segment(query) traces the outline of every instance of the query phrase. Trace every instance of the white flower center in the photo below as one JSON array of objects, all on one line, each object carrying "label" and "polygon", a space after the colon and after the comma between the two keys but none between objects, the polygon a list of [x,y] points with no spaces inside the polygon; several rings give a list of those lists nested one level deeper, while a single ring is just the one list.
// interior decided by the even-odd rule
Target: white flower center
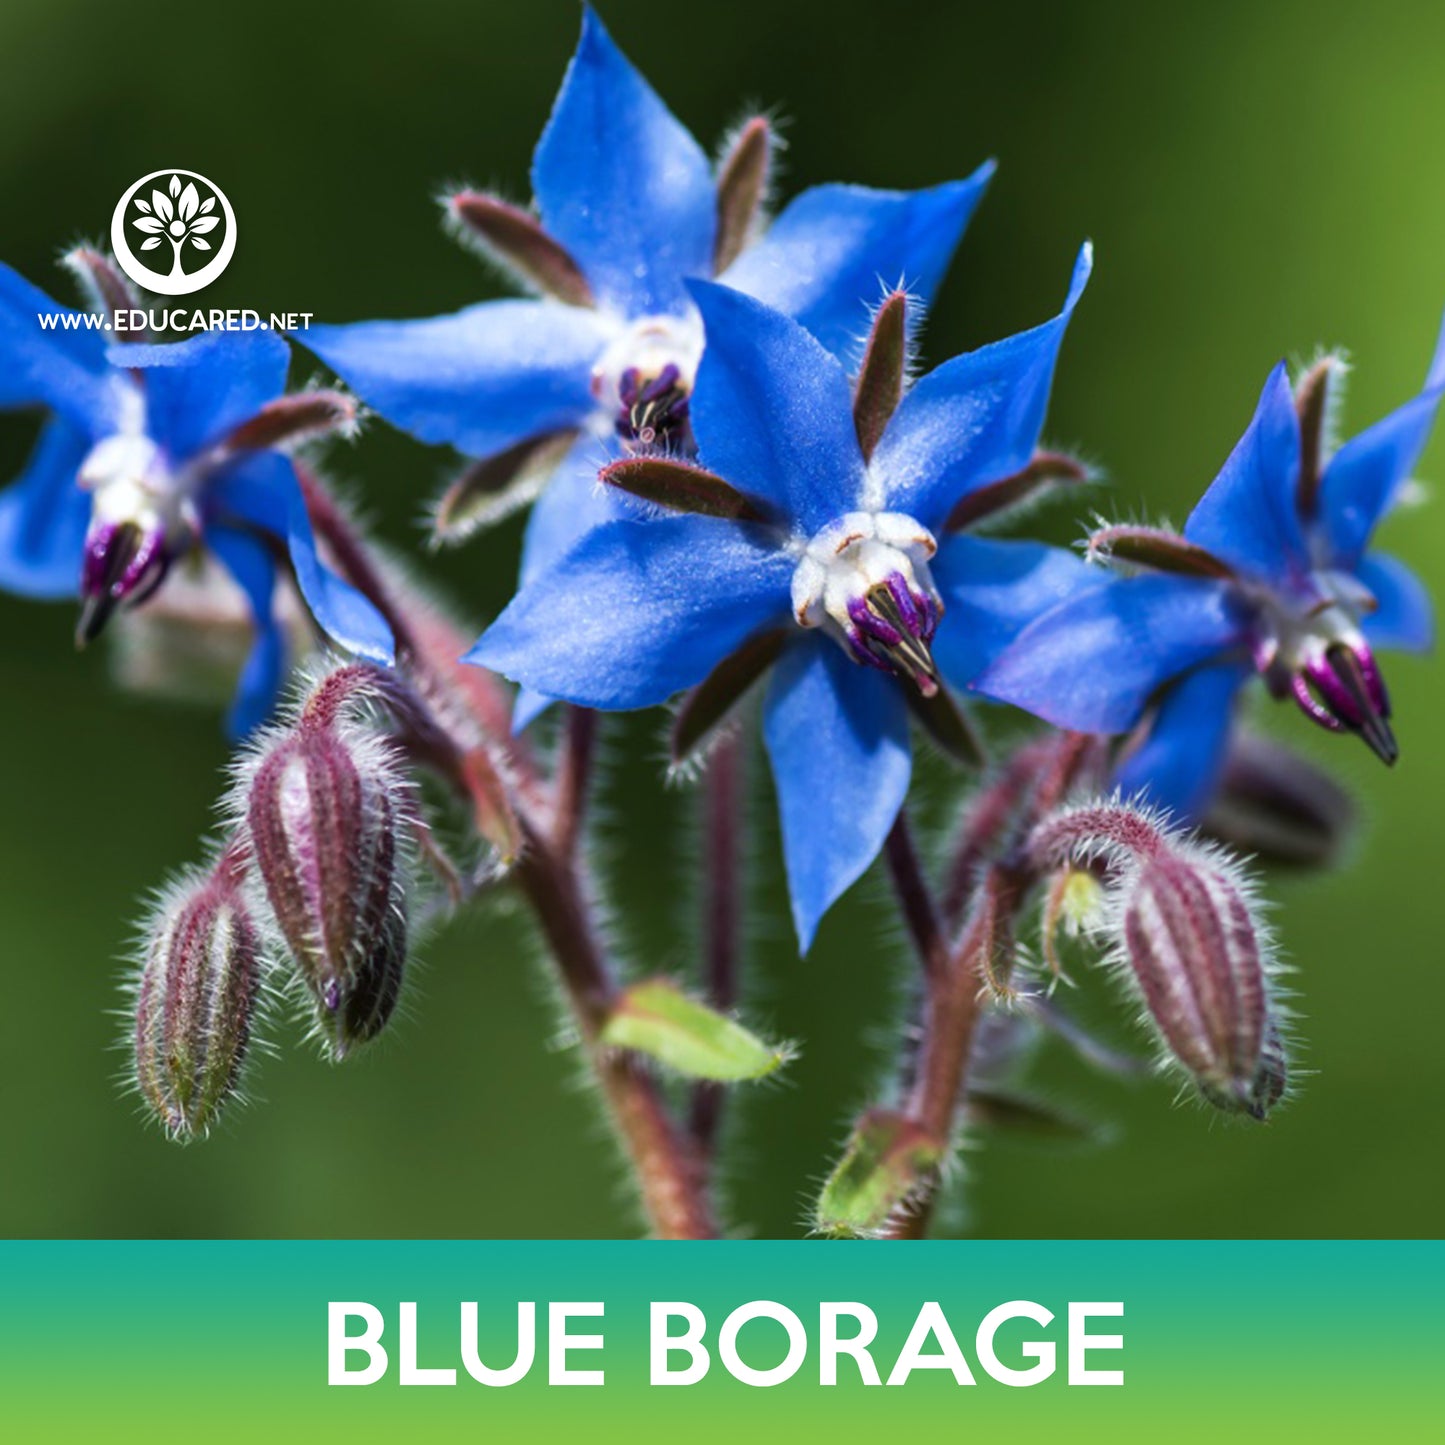
[{"label": "white flower center", "polygon": [[927,697],[937,691],[937,673],[929,646],[944,608],[927,565],[938,548],[933,535],[910,515],[889,512],[853,512],[828,525],[808,542],[795,569],[791,589],[793,612],[800,627],[826,629],[857,662],[900,673],[914,682]]},{"label": "white flower center", "polygon": [[93,494],[92,527],[133,525],[143,534],[159,533],[168,537],[195,532],[197,525],[196,511],[187,486],[172,472],[160,448],[146,435],[125,433],[104,438],[89,452],[78,472],[78,485]]}]

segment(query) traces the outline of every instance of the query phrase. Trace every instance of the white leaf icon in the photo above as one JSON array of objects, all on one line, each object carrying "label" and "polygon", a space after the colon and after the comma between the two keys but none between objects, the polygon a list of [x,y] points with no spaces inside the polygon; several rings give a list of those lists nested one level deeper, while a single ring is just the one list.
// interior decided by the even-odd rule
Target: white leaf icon
[{"label": "white leaf icon", "polygon": [[177,206],[179,218],[183,221],[188,221],[197,213],[199,206],[199,196],[194,183],[187,183],[180,196]]},{"label": "white leaf icon", "polygon": [[162,237],[157,236],[153,236],[142,242],[140,250],[147,251],[160,246]]},{"label": "white leaf icon", "polygon": [[201,203],[200,210],[203,214],[211,211],[215,205],[216,199],[214,196],[210,196]]},{"label": "white leaf icon", "polygon": [[171,197],[175,197],[181,191],[181,183],[178,176],[173,174],[168,187]]},{"label": "white leaf icon", "polygon": [[159,190],[153,190],[151,199],[156,215],[167,222],[174,218],[174,208],[169,198]]},{"label": "white leaf icon", "polygon": [[189,239],[192,245],[201,250],[207,250],[211,249],[211,243],[193,234]]},{"label": "white leaf icon", "polygon": [[206,234],[220,224],[220,218],[211,216],[201,216],[191,223],[191,230],[193,234]]},{"label": "white leaf icon", "polygon": [[132,222],[135,228],[143,232],[152,234],[161,232],[164,228],[162,222],[152,217],[140,217]]},{"label": "white leaf icon", "polygon": [[139,197],[135,197],[135,205],[141,210],[147,213],[151,212],[151,206],[147,201]]}]

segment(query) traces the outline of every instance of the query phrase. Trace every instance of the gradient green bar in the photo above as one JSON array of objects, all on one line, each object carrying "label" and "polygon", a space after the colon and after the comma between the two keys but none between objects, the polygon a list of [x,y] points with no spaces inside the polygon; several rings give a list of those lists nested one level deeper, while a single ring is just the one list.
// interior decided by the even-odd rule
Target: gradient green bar
[{"label": "gradient green bar", "polygon": [[[889,1441],[902,1429],[954,1440],[981,1428],[1008,1431],[1010,1440],[1219,1442],[1428,1438],[1440,1421],[1439,1310],[1445,1246],[1428,1242],[1085,1242],[1047,1241],[835,1246],[758,1242],[688,1245],[517,1242],[11,1243],[0,1245],[0,1416],[11,1439],[136,1441],[449,1440],[453,1439],[718,1442]],[[729,1379],[718,1362],[696,1387],[648,1386],[648,1301],[686,1299],[707,1313],[709,1345],[728,1310],[753,1299],[773,1299],[794,1309],[810,1330],[809,1358],[790,1382],[763,1390]],[[922,1301],[941,1302],[980,1384],[961,1389],[947,1373],[917,1373],[904,1388],[864,1388],[845,1359],[835,1389],[817,1384],[816,1324],[820,1299],[866,1302],[881,1321],[875,1355],[885,1376]],[[1034,1299],[1059,1317],[1046,1332],[1019,1321],[999,1335],[999,1357],[1022,1366],[1018,1343],[1047,1336],[1059,1342],[1059,1373],[1035,1388],[1009,1388],[987,1379],[976,1360],[973,1333],[985,1311],[1009,1299]],[[369,1300],[385,1313],[391,1370],[371,1388],[329,1388],[326,1382],[326,1303],[331,1300]],[[538,1358],[529,1377],[507,1390],[474,1385],[459,1368],[458,1302],[479,1301],[483,1358],[509,1360],[518,1299],[539,1302]],[[1064,1322],[1068,1300],[1123,1300],[1124,1321],[1097,1321],[1095,1333],[1123,1332],[1125,1350],[1090,1362],[1126,1370],[1123,1388],[1069,1388],[1064,1381]],[[604,1322],[575,1321],[574,1332],[603,1331],[605,1350],[572,1364],[606,1369],[603,1388],[554,1388],[546,1385],[546,1300],[605,1300]],[[418,1302],[420,1364],[458,1367],[457,1387],[403,1388],[396,1381],[397,1302]],[[782,1358],[782,1329],[758,1323],[743,1333],[743,1355],[760,1368]]]}]

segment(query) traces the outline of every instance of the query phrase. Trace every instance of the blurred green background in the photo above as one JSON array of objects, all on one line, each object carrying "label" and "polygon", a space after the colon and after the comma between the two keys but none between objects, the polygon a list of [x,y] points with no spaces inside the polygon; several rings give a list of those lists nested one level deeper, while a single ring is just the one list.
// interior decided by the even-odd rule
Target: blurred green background
[{"label": "blurred green background", "polygon": [[[990,154],[1002,165],[928,325],[932,360],[1038,321],[1058,303],[1080,238],[1096,240],[1099,267],[1066,346],[1049,436],[1082,447],[1114,480],[1100,507],[1179,519],[1233,444],[1275,359],[1343,343],[1357,362],[1346,421],[1352,431],[1411,395],[1423,375],[1445,291],[1445,11],[1437,4],[1077,4],[741,0],[715,5],[603,0],[612,33],[706,143],[755,103],[788,117],[785,191],[832,178],[910,187],[965,174]],[[332,1069],[287,1036],[257,1077],[259,1098],[202,1148],[169,1148],[118,1091],[117,965],[142,893],[196,853],[227,760],[214,715],[117,694],[101,650],[75,655],[72,610],[0,599],[6,705],[0,720],[0,1235],[585,1236],[632,1229],[613,1153],[575,1079],[523,920],[499,901],[428,945],[405,1020],[372,1054]],[[442,236],[432,194],[450,179],[497,185],[524,199],[529,156],[576,36],[573,0],[149,5],[10,0],[0,10],[0,200],[5,261],[70,300],[53,258],[67,243],[104,234],[113,202],[135,177],[172,162],[222,184],[239,214],[240,249],[206,304],[311,311],[328,320],[436,314],[496,292],[482,268]],[[1431,1235],[1440,1233],[1443,973],[1438,946],[1444,756],[1436,750],[1445,680],[1429,661],[1390,660],[1404,761],[1389,775],[1353,741],[1334,742],[1278,709],[1271,722],[1351,780],[1366,803],[1368,829],[1354,865],[1321,880],[1275,879],[1282,941],[1298,967],[1309,1076],[1301,1097],[1267,1127],[1232,1127],[1172,1102],[1169,1086],[1101,1082],[1061,1055],[1047,1061],[1055,1094],[1123,1126],[1112,1148],[1059,1155],[1001,1146],[970,1156],[970,1227],[988,1236]],[[876,883],[838,908],[806,963],[791,954],[770,822],[756,851],[760,942],[753,965],[752,1018],[806,1045],[784,1084],[748,1094],[737,1119],[734,1212],[761,1235],[792,1234],[844,1122],[875,1079],[898,959]],[[635,952],[651,968],[688,965],[686,874],[676,842],[690,800],[658,782],[655,718],[623,724],[607,789],[603,854]],[[417,549],[416,517],[451,461],[379,426],[334,461],[396,546]],[[436,563],[434,572],[480,620],[506,600],[518,533],[513,527]],[[1442,588],[1445,514],[1437,505],[1391,525],[1388,542]],[[14,472],[34,431],[28,419],[0,418],[0,460]],[[1445,446],[1434,447],[1423,471],[1445,470]]]}]

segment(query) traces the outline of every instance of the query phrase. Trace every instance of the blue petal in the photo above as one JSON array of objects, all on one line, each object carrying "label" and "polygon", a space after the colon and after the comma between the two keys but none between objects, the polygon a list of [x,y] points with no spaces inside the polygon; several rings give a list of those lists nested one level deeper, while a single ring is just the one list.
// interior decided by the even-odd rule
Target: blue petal
[{"label": "blue petal", "polygon": [[1143,743],[1124,761],[1115,779],[1123,794],[1168,811],[1175,821],[1192,826],[1201,820],[1214,795],[1226,759],[1238,692],[1251,675],[1249,667],[1234,663],[1199,668],[1178,679],[1163,695]]},{"label": "blue petal", "polygon": [[8,267],[0,263],[0,409],[42,404],[62,413],[96,438],[111,430],[116,418],[118,391],[116,380],[106,362],[104,333],[87,329],[42,330],[39,313],[56,313],[63,316],[84,315],[59,305]]},{"label": "blue petal", "polygon": [[612,334],[598,312],[547,301],[509,300],[483,303],[448,316],[412,321],[379,321],[311,328],[300,339],[368,404],[394,425],[429,443],[448,443],[473,456],[488,456],[532,435],[579,426],[597,407],[590,390],[590,373]]},{"label": "blue petal", "polygon": [[1360,564],[1356,575],[1375,597],[1378,608],[1363,619],[1362,628],[1369,642],[1374,646],[1416,652],[1429,651],[1434,641],[1433,605],[1427,589],[1410,568],[1392,556],[1375,553]]},{"label": "blue petal", "polygon": [[1363,554],[1374,529],[1398,497],[1401,487],[1409,480],[1425,448],[1443,393],[1437,388],[1415,398],[1342,445],[1325,467],[1320,486],[1320,511],[1328,540],[1331,562],[1340,568],[1353,568]]},{"label": "blue petal", "polygon": [[947,362],[919,380],[904,397],[874,453],[872,467],[886,489],[888,509],[908,513],[929,527],[939,526],[961,496],[1020,470],[1030,459],[1042,429],[1057,358],[1067,326],[1090,275],[1093,249],[1086,243],[1077,259],[1062,312],[1042,325]]},{"label": "blue petal", "polygon": [[616,47],[590,7],[585,10],[580,42],[533,160],[533,187],[545,228],[576,258],[599,299],[630,316],[684,310],[683,277],[711,274],[717,202],[710,164],[702,149]]},{"label": "blue petal", "polygon": [[277,452],[261,452],[240,458],[212,480],[207,489],[206,506],[209,516],[222,522],[241,521],[286,541],[298,586],[316,622],[342,649],[385,666],[394,661],[393,632],[374,606],[358,591],[322,564],[291,459]]},{"label": "blue petal", "polygon": [[913,192],[879,190],[840,184],[818,185],[799,194],[770,225],[764,237],[745,251],[720,279],[802,322],[827,348],[849,364],[857,360],[869,327],[870,313],[885,287],[901,284],[926,304],[940,285],[955,248],[995,169],[989,161],[967,179]]},{"label": "blue petal", "polygon": [[1132,727],[1155,691],[1174,676],[1237,645],[1243,636],[1241,618],[1232,604],[1231,584],[1180,576],[1158,575],[1113,580],[1078,594],[1035,621],[974,683],[976,691],[1027,710],[1060,727],[1087,732],[1120,733]]},{"label": "blue petal", "polygon": [[605,523],[623,519],[629,514],[614,491],[604,488],[598,481],[599,470],[611,459],[613,450],[593,436],[585,436],[573,446],[545,487],[529,514],[523,541],[520,582],[524,586],[534,578],[551,570],[587,532]]},{"label": "blue petal", "polygon": [[1186,522],[1184,536],[1244,572],[1266,579],[1278,579],[1309,569],[1309,556],[1301,526],[1297,494],[1301,445],[1298,419],[1285,365],[1280,362],[1267,380],[1253,419],[1223,467]]},{"label": "blue petal", "polygon": [[851,387],[840,363],[808,331],[782,314],[738,292],[711,283],[694,282],[689,286],[702,314],[707,340],[691,402],[691,418],[703,464],[741,489],[773,503],[809,534],[861,504],[863,463],[853,419]]},{"label": "blue petal", "polygon": [[47,423],[22,476],[0,495],[0,587],[31,598],[56,599],[74,596],[78,588],[84,542],[90,516],[91,498],[76,485],[76,473],[91,444],[88,436],[65,417],[56,416]]},{"label": "blue petal", "polygon": [[765,703],[764,736],[775,779],[793,915],[801,953],[807,953],[823,914],[863,873],[878,854],[906,796],[912,770],[906,708],[896,678],[852,662],[833,641],[818,633],[799,638],[781,657]]},{"label": "blue petal", "polygon": [[[608,458],[608,449],[595,438],[587,435],[576,444],[545,488],[529,514],[523,541],[520,582],[523,587],[535,577],[547,574],[587,532],[608,522],[624,518],[627,514],[620,498],[598,485],[598,471]],[[515,699],[512,717],[513,732],[520,735],[555,700],[524,686]]]},{"label": "blue petal", "polygon": [[946,610],[932,645],[935,659],[946,680],[956,688],[965,688],[1035,620],[1080,590],[1104,584],[1104,575],[1071,552],[1039,543],[995,540],[958,535],[945,538],[931,568]]},{"label": "blue petal", "polygon": [[269,548],[253,535],[220,526],[208,529],[207,544],[220,559],[249,598],[256,633],[252,649],[242,669],[235,698],[227,718],[227,733],[238,742],[268,720],[275,706],[283,684],[286,665],[286,649],[283,631],[275,619],[272,605],[277,571]]},{"label": "blue petal", "polygon": [[600,709],[625,710],[653,705],[700,681],[762,623],[787,615],[793,559],[750,530],[719,519],[687,516],[654,521],[615,521],[589,534],[552,573],[536,577],[511,603],[465,658],[540,693]]},{"label": "blue petal", "polygon": [[290,354],[289,346],[277,332],[213,332],[179,343],[160,345],[119,345],[109,348],[113,364],[143,371],[148,433],[179,461],[223,439],[226,434],[284,393]]}]

